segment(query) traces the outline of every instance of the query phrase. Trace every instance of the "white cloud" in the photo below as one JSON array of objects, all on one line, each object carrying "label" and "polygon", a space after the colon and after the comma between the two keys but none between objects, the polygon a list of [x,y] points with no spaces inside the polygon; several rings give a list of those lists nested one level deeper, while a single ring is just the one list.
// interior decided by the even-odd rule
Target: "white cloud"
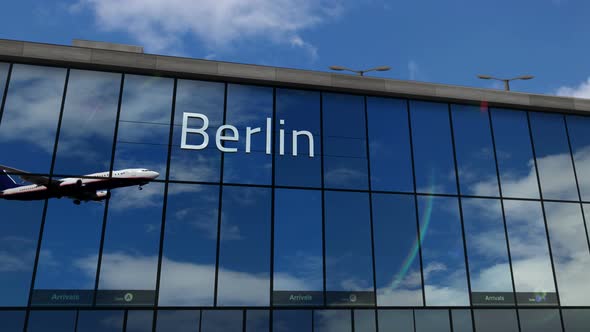
[{"label": "white cloud", "polygon": [[224,48],[239,40],[259,38],[278,44],[287,44],[304,49],[314,58],[317,54],[317,49],[300,37],[301,32],[318,25],[330,18],[339,15],[342,11],[341,0],[252,0],[246,1],[236,0],[84,0],[80,0],[70,8],[73,13],[88,8],[94,12],[99,27],[107,31],[125,31],[152,52],[161,52],[167,50],[182,50],[183,36],[195,37],[204,42],[209,49]]},{"label": "white cloud", "polygon": [[590,99],[590,76],[586,81],[581,83],[577,86],[573,87],[563,86],[557,89],[556,94],[559,96],[564,96]]}]

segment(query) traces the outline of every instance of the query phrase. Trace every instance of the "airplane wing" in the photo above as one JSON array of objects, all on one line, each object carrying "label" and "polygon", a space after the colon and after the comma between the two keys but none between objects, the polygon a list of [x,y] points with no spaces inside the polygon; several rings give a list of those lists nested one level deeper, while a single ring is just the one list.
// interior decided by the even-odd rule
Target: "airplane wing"
[{"label": "airplane wing", "polygon": [[62,182],[58,180],[51,180],[47,177],[44,176],[34,175],[24,171],[1,165],[0,164],[0,169],[12,174],[19,176],[23,180],[34,184],[46,186],[51,185],[58,185]]}]

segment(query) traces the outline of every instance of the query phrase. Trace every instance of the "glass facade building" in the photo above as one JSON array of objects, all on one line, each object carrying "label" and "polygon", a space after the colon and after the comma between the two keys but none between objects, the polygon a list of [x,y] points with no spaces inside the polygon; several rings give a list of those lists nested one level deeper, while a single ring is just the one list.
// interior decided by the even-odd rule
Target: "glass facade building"
[{"label": "glass facade building", "polygon": [[582,115],[479,104],[336,92],[329,89],[287,87],[114,71],[30,64],[25,62],[0,62],[0,164],[18,185],[27,185],[27,178],[43,177],[55,182],[64,178],[97,179],[96,172],[109,172],[108,181],[123,169],[145,168],[160,174],[149,184],[111,189],[107,200],[75,202],[67,197],[32,200],[0,200],[0,321],[5,331],[410,331],[586,331],[590,329],[590,245],[587,219],[590,214],[590,118]]}]

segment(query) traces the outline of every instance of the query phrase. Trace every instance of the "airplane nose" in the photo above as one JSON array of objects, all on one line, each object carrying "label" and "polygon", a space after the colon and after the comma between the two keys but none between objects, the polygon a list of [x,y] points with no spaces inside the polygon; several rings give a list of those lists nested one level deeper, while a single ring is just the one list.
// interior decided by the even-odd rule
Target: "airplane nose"
[{"label": "airplane nose", "polygon": [[154,179],[158,177],[159,177],[160,174],[157,172],[152,172],[152,176]]}]

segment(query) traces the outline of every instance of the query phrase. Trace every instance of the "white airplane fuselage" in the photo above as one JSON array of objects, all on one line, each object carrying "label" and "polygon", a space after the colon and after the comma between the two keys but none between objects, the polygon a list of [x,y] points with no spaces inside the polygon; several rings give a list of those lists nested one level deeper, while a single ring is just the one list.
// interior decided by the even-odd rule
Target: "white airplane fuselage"
[{"label": "white airplane fuselage", "polygon": [[21,200],[25,201],[34,200],[40,200],[48,198],[55,198],[68,197],[80,201],[99,201],[107,199],[110,196],[108,192],[109,189],[132,186],[137,185],[141,187],[158,177],[160,173],[144,169],[125,169],[123,170],[113,171],[110,178],[110,172],[103,172],[90,174],[77,178],[64,178],[59,180],[59,183],[51,185],[42,185],[34,184],[14,187],[0,191],[0,198],[8,200]]}]

